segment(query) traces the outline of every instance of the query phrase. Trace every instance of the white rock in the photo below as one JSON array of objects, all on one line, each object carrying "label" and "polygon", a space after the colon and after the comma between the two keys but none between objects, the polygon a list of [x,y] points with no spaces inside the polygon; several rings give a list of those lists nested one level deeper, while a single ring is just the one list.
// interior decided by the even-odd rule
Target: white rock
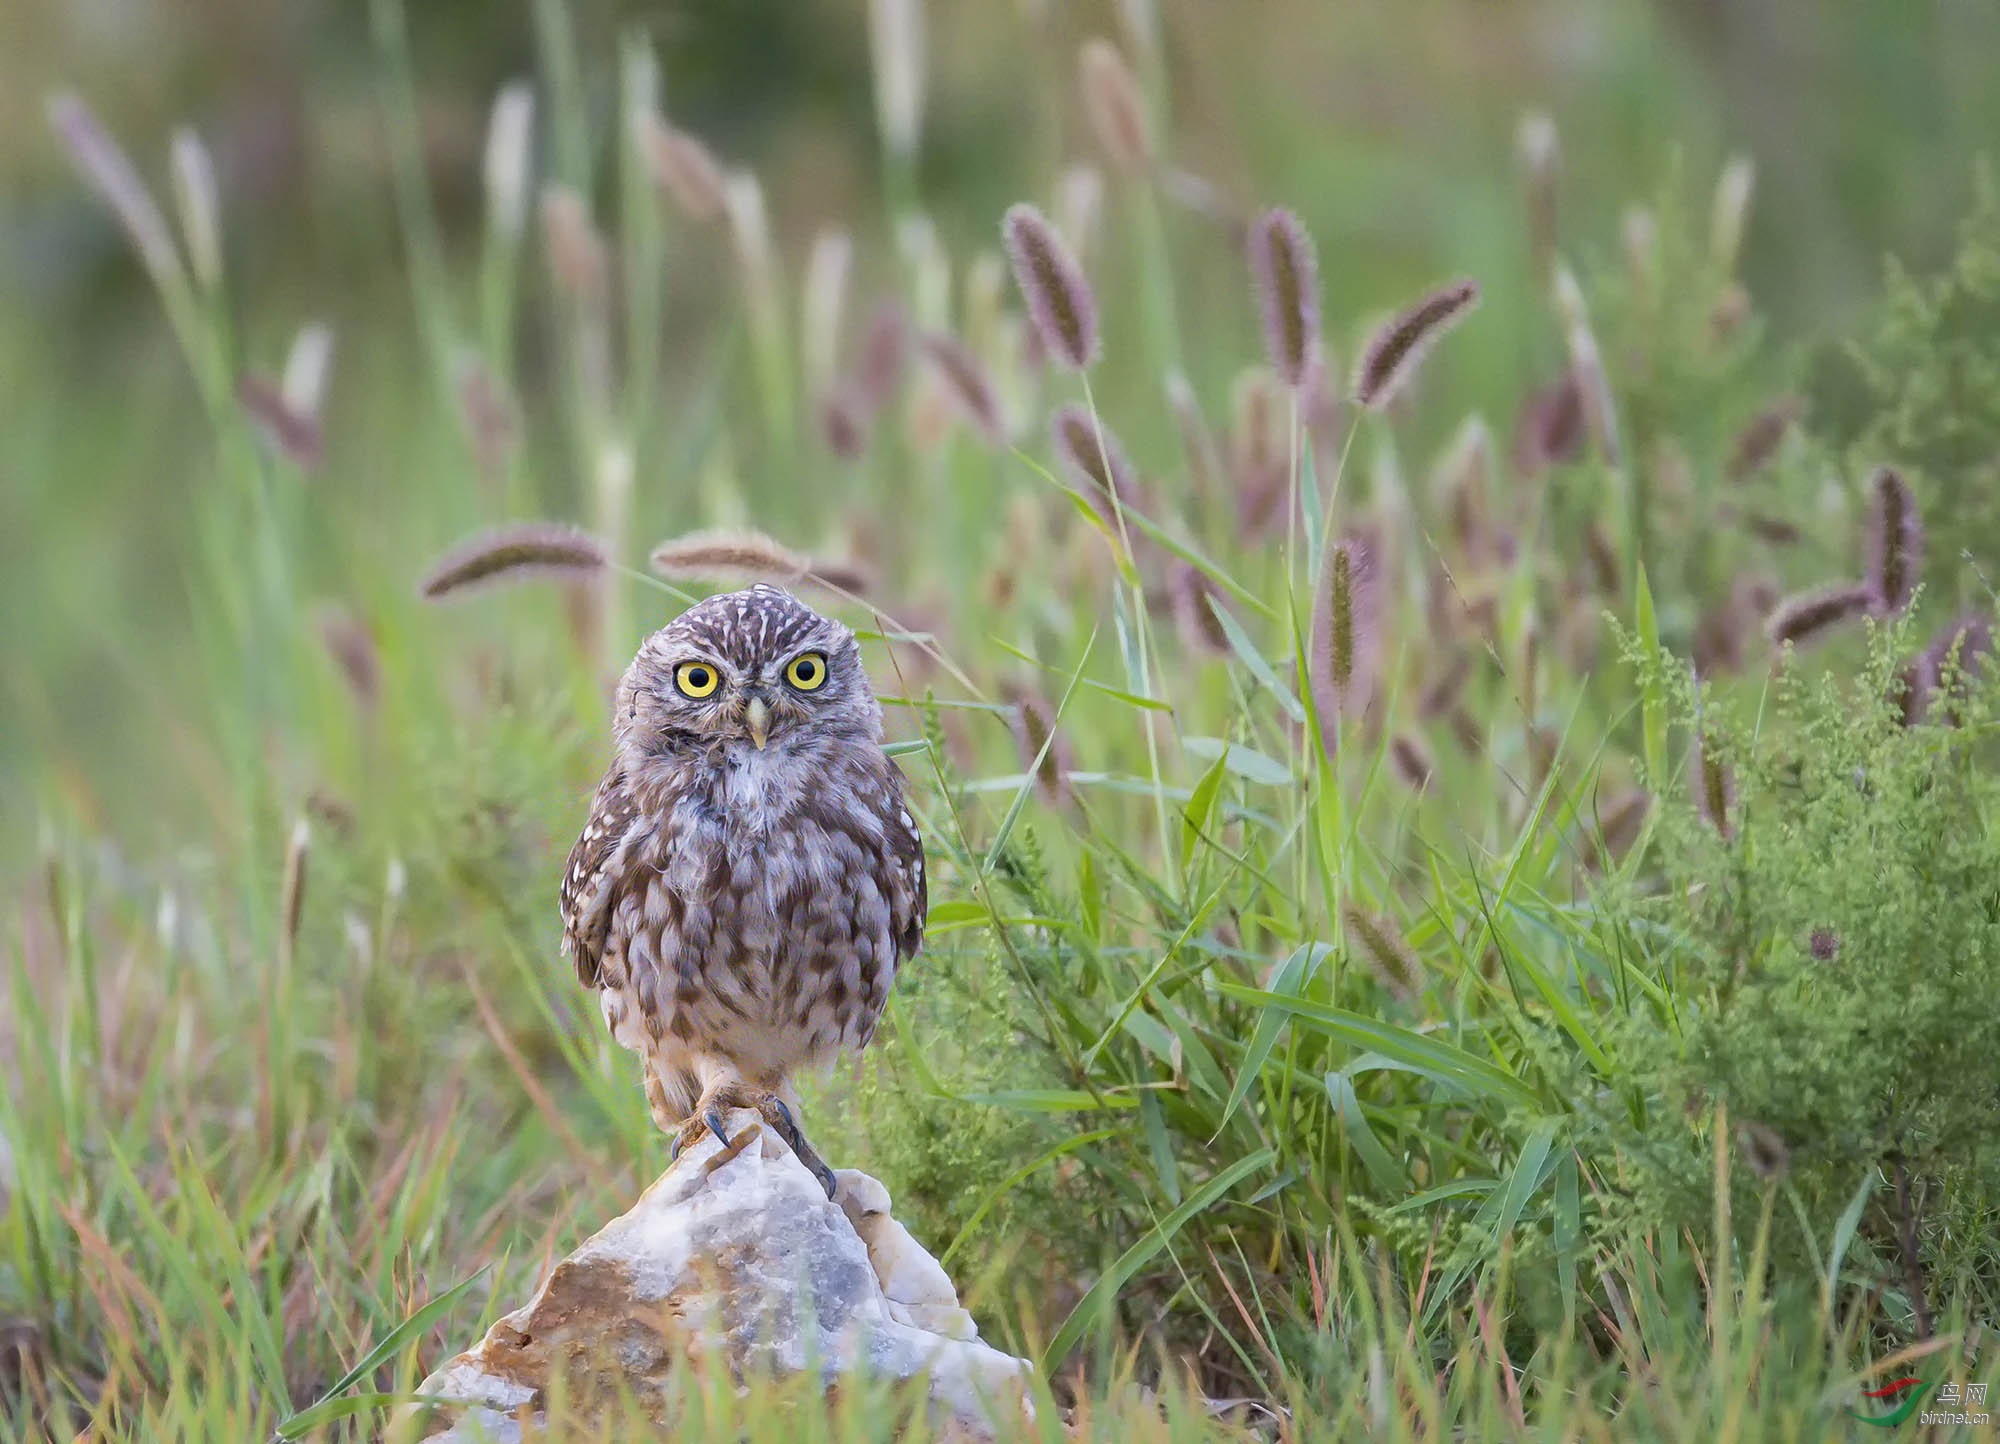
[{"label": "white rock", "polygon": [[983,1344],[942,1268],[889,1213],[890,1197],[878,1181],[852,1170],[839,1173],[837,1203],[752,1112],[732,1113],[727,1125],[740,1146],[732,1157],[708,1137],[688,1150],[634,1205],[557,1265],[529,1304],[496,1323],[481,1342],[427,1379],[419,1391],[480,1404],[434,1415],[425,1438],[457,1444],[509,1444],[523,1437],[517,1420],[524,1409],[539,1422],[543,1397],[558,1373],[571,1408],[588,1415],[629,1395],[661,1425],[671,1425],[671,1376],[686,1360],[720,1356],[737,1376],[764,1371],[800,1373],[814,1360],[830,1391],[857,1370],[895,1381],[926,1375],[935,1422],[971,1438],[992,1438],[996,1419],[1033,1417],[1025,1393],[1029,1364]]}]

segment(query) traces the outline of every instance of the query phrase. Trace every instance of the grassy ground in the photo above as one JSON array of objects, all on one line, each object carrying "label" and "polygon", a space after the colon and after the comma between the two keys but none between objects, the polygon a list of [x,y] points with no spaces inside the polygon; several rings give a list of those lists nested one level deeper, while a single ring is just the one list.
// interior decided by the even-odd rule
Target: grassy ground
[{"label": "grassy ground", "polygon": [[[1748,190],[1668,159],[1625,229],[1550,229],[1537,166],[1454,202],[1472,219],[1402,291],[1364,296],[1327,251],[1326,384],[1294,395],[1263,370],[1241,232],[1249,208],[1191,193],[1160,125],[1173,87],[1127,35],[1158,149],[1152,174],[1108,172],[1095,220],[1063,211],[1098,292],[1105,356],[1085,377],[1031,364],[994,213],[965,244],[924,226],[914,140],[884,126],[884,218],[856,217],[853,280],[768,240],[740,183],[715,219],[657,183],[645,139],[660,85],[648,43],[628,36],[609,74],[570,71],[561,6],[538,6],[546,66],[530,182],[491,185],[475,240],[445,239],[417,147],[419,94],[397,5],[371,8],[408,296],[397,326],[341,334],[324,403],[290,318],[239,314],[230,262],[205,266],[198,205],[149,268],[167,320],[130,379],[147,431],[23,422],[23,467],[120,466],[198,435],[205,450],[146,580],[107,574],[82,525],[51,540],[67,600],[131,587],[185,624],[98,637],[95,667],[19,698],[50,746],[45,816],[10,931],[0,1107],[0,1429],[7,1438],[369,1438],[385,1401],[486,1326],[665,1164],[632,1071],[555,955],[554,880],[605,757],[605,685],[678,597],[642,568],[651,543],[699,525],[752,523],[813,556],[866,568],[865,601],[821,596],[862,631],[931,853],[930,944],[899,986],[878,1048],[813,1098],[814,1132],[833,1161],[870,1167],[964,1286],[989,1338],[1045,1364],[1039,1437],[1194,1438],[1274,1427],[1287,1438],[1773,1440],[1841,1437],[1871,1381],[1988,1379],[1993,1270],[1977,1142],[1781,1139],[1776,1160],[1721,1079],[1733,966],[1799,954],[1792,917],[1742,878],[1832,905],[1860,884],[1816,871],[1781,800],[1704,833],[1683,772],[1715,716],[1754,718],[1738,770],[1794,743],[1748,583],[1783,591],[1854,573],[1871,502],[1846,415],[1792,427],[1779,387],[1798,374],[1766,341],[1737,264]],[[571,517],[603,539],[615,569],[428,605],[416,581],[446,544],[505,519]],[[831,1416],[776,1389],[689,1377],[695,1436],[890,1438],[908,1409],[859,1389]],[[1348,376],[1377,321],[1465,268],[1485,300],[1385,410],[1354,406]],[[1936,797],[1934,761],[1977,805],[1900,829],[1986,840],[1984,725],[1867,731],[1857,770]],[[958,335],[994,393],[997,426],[922,346],[868,406],[864,335],[882,298],[920,332]],[[1113,432],[1141,478],[1113,510],[1047,431],[1062,403]],[[1342,545],[1372,543],[1380,589],[1353,627],[1322,626]],[[1935,541],[1924,618],[1991,595]],[[1809,664],[1833,686],[1871,686],[1858,626]],[[1699,933],[1725,895],[1758,930],[1738,956]],[[866,413],[860,444],[830,444],[828,401]],[[25,395],[50,385],[25,346],[0,357]],[[97,150],[68,110],[57,123],[86,173]],[[712,325],[663,323],[691,285]],[[1918,1069],[1896,1095],[1947,1093]]]}]

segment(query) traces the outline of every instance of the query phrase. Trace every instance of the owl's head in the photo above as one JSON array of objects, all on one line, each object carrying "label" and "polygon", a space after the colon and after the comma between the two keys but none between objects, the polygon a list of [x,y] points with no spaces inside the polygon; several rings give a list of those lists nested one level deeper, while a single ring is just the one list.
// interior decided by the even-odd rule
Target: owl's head
[{"label": "owl's head", "polygon": [[614,726],[621,747],[643,756],[716,742],[739,743],[757,749],[789,749],[802,741],[829,737],[880,741],[882,719],[852,631],[775,586],[759,584],[748,589],[705,599],[643,642],[620,684]]}]

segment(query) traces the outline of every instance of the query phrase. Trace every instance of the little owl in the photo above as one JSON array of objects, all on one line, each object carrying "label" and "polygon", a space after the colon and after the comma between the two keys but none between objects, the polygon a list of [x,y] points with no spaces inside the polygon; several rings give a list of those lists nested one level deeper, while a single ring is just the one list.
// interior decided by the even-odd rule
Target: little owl
[{"label": "little owl", "polygon": [[597,989],[613,1038],[641,1056],[651,1114],[683,1147],[705,1128],[725,1143],[723,1109],[754,1107],[833,1195],[834,1177],[798,1129],[792,1077],[868,1044],[899,966],[921,945],[927,901],[922,843],[904,800],[903,776],[881,747],[881,716],[852,633],[775,587],[761,585],[701,602],[645,640],[617,689],[614,755],[568,863],[561,891],[565,944],[583,984]]}]

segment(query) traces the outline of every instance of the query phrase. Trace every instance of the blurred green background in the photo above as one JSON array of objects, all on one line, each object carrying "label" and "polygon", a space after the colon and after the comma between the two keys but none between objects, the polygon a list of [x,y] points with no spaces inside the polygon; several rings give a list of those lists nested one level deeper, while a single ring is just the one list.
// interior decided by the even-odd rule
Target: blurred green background
[{"label": "blurred green background", "polygon": [[[1093,148],[1074,90],[1076,42],[1105,33],[1163,67],[1176,160],[1238,201],[1291,204],[1317,234],[1335,337],[1351,336],[1361,309],[1455,271],[1519,276],[1528,265],[1514,139],[1523,112],[1546,110],[1563,136],[1563,246],[1584,255],[1614,250],[1622,204],[1650,196],[1681,166],[1699,196],[1729,152],[1753,157],[1759,182],[1742,274],[1781,343],[1835,330],[1877,291],[1885,255],[1925,269],[1942,260],[1969,201],[1976,154],[2000,135],[2000,7],[1989,0],[1614,0],[1596,5],[1497,0],[1163,0],[1162,5],[953,0],[928,6],[930,83],[921,160],[922,198],[956,257],[991,245],[999,211]],[[195,675],[185,580],[193,507],[215,464],[202,407],[144,275],[101,205],[80,186],[47,128],[45,98],[61,86],[84,95],[164,197],[167,136],[192,123],[216,155],[225,202],[233,313],[252,362],[274,372],[299,324],[323,319],[337,334],[324,471],[313,480],[316,525],[338,526],[348,544],[309,560],[315,590],[340,596],[353,557],[408,578],[466,522],[407,505],[442,459],[411,422],[430,384],[411,310],[378,97],[381,69],[363,0],[9,0],[0,67],[0,596],[6,651],[0,715],[0,869],[29,857],[39,816],[123,834],[140,853],[172,845],[204,787],[183,717]],[[656,41],[668,115],[762,177],[789,275],[823,223],[856,225],[861,257],[881,256],[879,186],[865,0],[744,0],[652,5],[581,0],[568,7],[592,104],[611,111],[617,37],[636,22]],[[424,0],[408,13],[427,158],[449,244],[473,250],[480,228],[480,146],[494,90],[538,66],[535,13],[528,1]],[[1545,329],[1499,304],[1448,365],[1471,396],[1511,397],[1549,363]],[[1212,396],[1226,384],[1225,358],[1255,354],[1239,273],[1185,288],[1183,327],[1237,336],[1195,380]],[[673,251],[668,333],[705,338],[725,297],[713,248]],[[697,516],[675,508],[691,478],[644,476],[641,537]],[[703,357],[670,346],[665,389],[694,386]],[[540,340],[527,334],[522,364],[532,387]]]}]

